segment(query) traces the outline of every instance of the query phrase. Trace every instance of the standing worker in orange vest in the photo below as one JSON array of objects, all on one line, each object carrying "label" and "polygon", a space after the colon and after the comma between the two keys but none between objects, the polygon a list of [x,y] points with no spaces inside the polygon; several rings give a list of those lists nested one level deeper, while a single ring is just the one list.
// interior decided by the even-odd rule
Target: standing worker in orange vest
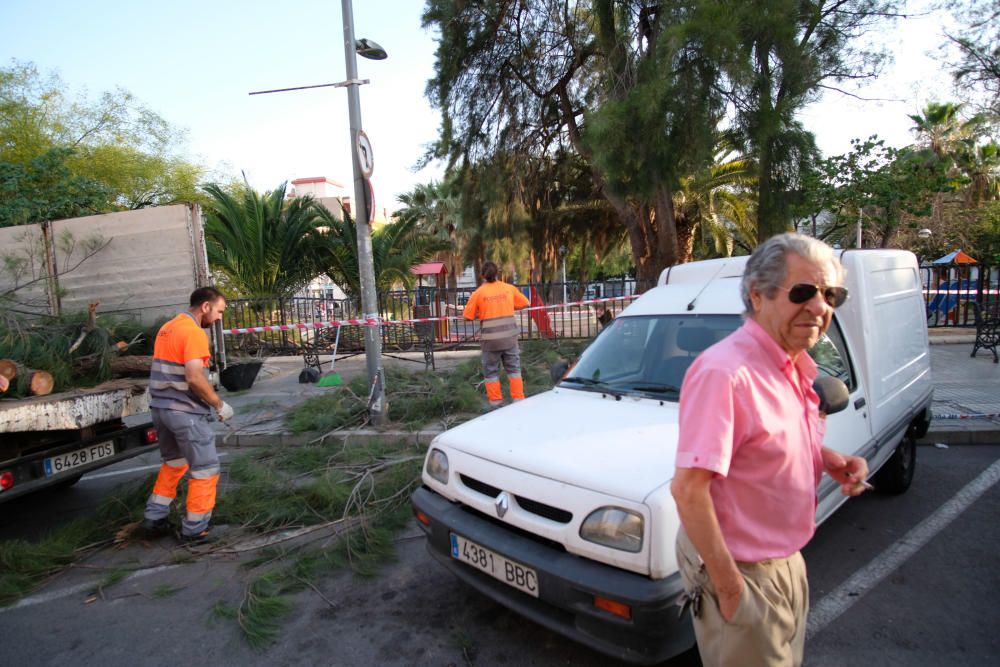
[{"label": "standing worker in orange vest", "polygon": [[151,495],[147,502],[140,529],[147,537],[167,533],[169,508],[176,495],[177,486],[184,474],[190,470],[185,516],[182,521],[180,542],[190,544],[209,541],[208,525],[214,508],[220,469],[213,430],[208,423],[214,407],[221,422],[233,417],[233,409],[219,397],[204,372],[210,360],[209,341],[205,329],[221,319],[227,303],[224,296],[213,287],[202,287],[191,293],[189,309],[163,325],[156,336],[149,386],[151,414],[158,433],[162,463]]},{"label": "standing worker in orange vest", "polygon": [[498,266],[492,262],[485,262],[481,274],[485,282],[471,294],[463,312],[463,317],[468,320],[479,319],[482,351],[482,364],[489,411],[499,408],[502,404],[502,392],[499,377],[499,368],[502,363],[508,378],[511,399],[515,401],[525,399],[521,374],[519,348],[517,340],[520,330],[513,312],[529,306],[529,301],[517,288],[498,279]]}]

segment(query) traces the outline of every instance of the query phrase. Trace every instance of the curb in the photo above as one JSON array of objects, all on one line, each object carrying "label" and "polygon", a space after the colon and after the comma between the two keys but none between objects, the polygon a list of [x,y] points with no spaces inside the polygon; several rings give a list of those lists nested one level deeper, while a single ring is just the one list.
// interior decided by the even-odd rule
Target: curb
[{"label": "curb", "polygon": [[956,334],[950,335],[933,336],[929,337],[929,345],[946,344],[966,344],[971,345],[975,343],[976,338],[975,334]]},{"label": "curb", "polygon": [[216,445],[217,449],[249,448],[267,446],[304,446],[319,440],[326,442],[340,442],[346,445],[376,440],[384,442],[401,443],[414,446],[426,446],[445,429],[439,427],[433,427],[415,431],[362,429],[333,432],[325,436],[314,433],[299,434],[287,432],[225,433],[216,433]]},{"label": "curb", "polygon": [[[967,422],[950,426],[932,426],[926,435],[917,441],[918,446],[931,446],[936,444],[959,445],[1000,444],[1000,424],[992,420],[983,420],[979,422]],[[438,435],[446,429],[439,427],[432,427],[416,431],[363,429],[335,432],[326,436],[324,440],[352,444],[376,440],[425,447]],[[252,448],[266,446],[305,446],[322,437],[314,433],[298,434],[287,432],[261,432],[245,434],[233,433],[217,433],[216,446],[220,449]]]},{"label": "curb", "polygon": [[957,445],[1000,444],[1000,424],[992,420],[982,420],[982,423],[967,423],[955,425],[951,427],[931,427],[926,435],[917,441],[917,445],[932,445],[936,444]]}]

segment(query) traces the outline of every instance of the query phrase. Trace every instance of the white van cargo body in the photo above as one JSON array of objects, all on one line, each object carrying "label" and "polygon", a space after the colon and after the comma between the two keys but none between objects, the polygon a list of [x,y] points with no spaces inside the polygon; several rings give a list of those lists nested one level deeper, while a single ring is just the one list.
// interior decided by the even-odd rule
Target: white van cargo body
[{"label": "white van cargo body", "polygon": [[[678,399],[684,374],[697,354],[741,326],[743,308],[739,288],[746,257],[691,263],[664,270],[657,287],[642,295],[598,336],[554,389],[465,423],[438,436],[429,446],[421,487],[412,495],[414,510],[427,535],[429,552],[463,581],[523,615],[602,652],[632,662],[654,664],[686,650],[695,643],[690,621],[675,604],[682,587],[673,549],[679,521],[670,491],[678,433]],[[842,379],[849,391],[848,408],[829,416],[824,444],[842,452],[866,457],[879,490],[900,493],[911,484],[915,462],[915,442],[929,427],[932,394],[924,301],[915,256],[896,250],[852,250],[841,253],[850,298],[835,314],[829,331],[810,352],[823,374]],[[846,500],[826,474],[820,484],[817,520],[821,522]]]}]

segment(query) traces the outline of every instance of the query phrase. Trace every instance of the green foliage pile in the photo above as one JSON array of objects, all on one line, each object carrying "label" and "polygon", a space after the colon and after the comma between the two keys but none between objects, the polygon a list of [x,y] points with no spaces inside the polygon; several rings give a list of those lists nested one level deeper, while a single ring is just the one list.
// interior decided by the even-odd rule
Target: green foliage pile
[{"label": "green foliage pile", "polygon": [[[477,415],[483,406],[482,371],[478,359],[469,359],[450,372],[411,372],[390,368],[385,370],[390,422],[406,428],[417,428],[435,422],[457,423]],[[368,391],[367,376],[354,377],[346,386],[309,400],[289,412],[285,423],[295,433],[332,431],[361,425],[365,421]],[[551,389],[552,383],[549,374],[549,366],[559,359],[577,356],[588,341],[556,340],[528,340],[521,344],[522,373],[527,397]]]},{"label": "green foliage pile", "polygon": [[340,535],[332,546],[317,546],[311,541],[296,541],[290,546],[270,547],[244,566],[255,574],[238,604],[218,603],[215,614],[236,620],[247,642],[260,650],[276,638],[281,620],[292,608],[291,595],[312,586],[324,574],[346,568],[362,576],[375,575],[381,563],[392,556],[394,535],[410,520],[409,497],[418,482],[423,448],[378,442],[349,447],[337,442],[290,449],[270,449],[246,455],[232,464],[226,488],[214,513],[215,521],[234,524],[259,532],[319,525],[341,525]]},{"label": "green foliage pile", "polygon": [[152,485],[151,478],[144,483],[130,488],[104,501],[92,516],[76,520],[57,529],[39,541],[9,540],[0,541],[0,605],[9,605],[67,567],[88,551],[105,545],[123,524],[140,520]]},{"label": "green foliage pile", "polygon": [[[382,562],[392,557],[394,536],[410,519],[409,497],[419,480],[424,448],[395,443],[374,442],[361,446],[319,441],[304,447],[262,450],[233,461],[229,471],[229,488],[223,489],[214,520],[264,532],[353,520],[332,546],[323,549],[300,541],[289,547],[271,547],[246,567],[260,574],[248,584],[239,603],[220,602],[215,609],[216,615],[236,621],[249,645],[261,651],[279,636],[282,619],[292,610],[292,595],[309,587],[322,575],[345,568],[364,576],[374,575]],[[481,373],[478,359],[471,359],[450,372],[416,373],[388,369],[390,420],[412,428],[437,419],[462,420],[477,415],[482,404]],[[358,377],[346,386],[307,402],[290,415],[288,424],[297,431],[328,431],[362,422],[367,398],[367,377]],[[528,396],[551,388],[548,366],[559,359],[576,357],[587,341],[527,341],[521,345],[522,371]]]},{"label": "green foliage pile", "polygon": [[[155,334],[162,321],[150,326],[143,326],[133,321],[98,314],[95,329],[87,334],[78,348],[71,353],[70,348],[77,339],[87,318],[87,313],[76,313],[56,318],[52,317],[29,319],[9,310],[0,313],[0,358],[11,359],[29,368],[47,371],[52,374],[55,384],[54,393],[78,387],[85,387],[105,381],[111,377],[109,362],[114,355],[112,345],[118,342],[134,343],[128,349],[129,354],[151,354]],[[27,388],[27,379],[20,374],[5,397],[25,396]],[[78,361],[95,359],[97,364],[91,364],[92,370],[79,370]]]},{"label": "green foliage pile", "polygon": [[[463,363],[456,371],[446,373],[410,372],[390,368],[385,370],[390,421],[409,428],[415,428],[431,422],[454,418],[458,415],[476,414],[481,406],[480,392],[476,389],[478,366],[474,361]],[[358,426],[365,422],[367,410],[368,384],[366,376],[359,376],[352,379],[346,386],[306,401],[288,414],[285,422],[293,432],[327,432],[342,428]]]}]

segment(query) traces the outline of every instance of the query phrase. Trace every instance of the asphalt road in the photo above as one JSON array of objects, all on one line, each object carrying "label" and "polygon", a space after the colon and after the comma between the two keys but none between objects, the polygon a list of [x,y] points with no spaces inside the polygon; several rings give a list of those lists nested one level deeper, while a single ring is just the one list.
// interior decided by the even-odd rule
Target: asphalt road
[{"label": "asphalt road", "polygon": [[[170,538],[154,544],[98,554],[15,606],[0,610],[0,627],[6,664],[173,665],[196,656],[206,664],[457,665],[611,665],[618,664],[521,618],[460,584],[426,553],[420,531],[414,525],[398,541],[398,559],[370,581],[344,574],[329,577],[315,589],[298,594],[278,640],[263,653],[252,652],[239,636],[234,621],[216,619],[211,610],[217,602],[238,600],[247,579],[237,559],[214,557],[180,565]],[[819,531],[805,552],[813,595],[806,665],[822,666],[877,664],[881,667],[995,664],[1000,656],[1000,570],[995,566],[1000,539],[997,511],[1000,503],[1000,443],[949,448],[919,447],[916,478],[909,492],[901,496],[870,495],[847,502]],[[82,481],[74,488],[0,506],[0,532],[4,537],[32,534],[79,513],[111,487],[135,475],[129,473]],[[145,565],[151,568],[94,596],[95,583],[114,565]],[[692,652],[668,663],[672,667],[698,665],[697,654]],[[152,593],[167,584],[177,593],[161,599]],[[151,464],[135,460],[133,468]]]}]

